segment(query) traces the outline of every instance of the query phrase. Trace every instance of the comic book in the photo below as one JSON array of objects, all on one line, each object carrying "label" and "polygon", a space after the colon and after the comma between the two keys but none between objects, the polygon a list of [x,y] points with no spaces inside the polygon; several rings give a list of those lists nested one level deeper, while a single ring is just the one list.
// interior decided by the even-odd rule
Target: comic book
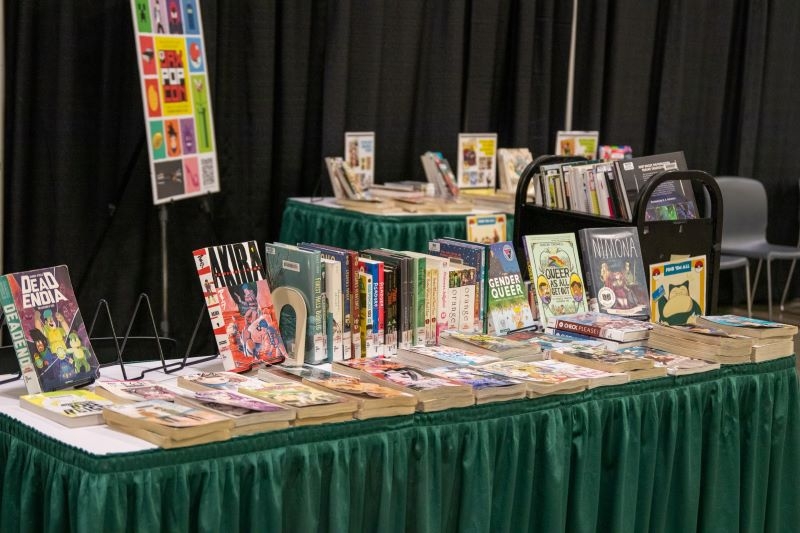
[{"label": "comic book", "polygon": [[496,188],[496,161],[497,133],[482,133],[478,134],[460,133],[458,139],[457,185],[459,189],[474,188]]},{"label": "comic book", "polygon": [[517,185],[522,173],[533,160],[533,156],[528,148],[498,148],[498,173],[500,189],[510,193],[516,193]]},{"label": "comic book", "polygon": [[669,261],[650,265],[650,307],[651,321],[662,324],[673,325],[694,324],[699,316],[705,315],[706,303],[706,291],[707,263],[705,254],[674,261]]},{"label": "comic book", "polygon": [[92,425],[99,425],[104,423],[102,412],[103,408],[112,405],[112,401],[106,399],[88,390],[80,389],[65,391],[53,391],[23,395],[19,399],[19,406],[68,427],[80,427]]},{"label": "comic book", "polygon": [[0,276],[0,302],[28,393],[46,392],[85,385],[95,380],[99,375],[99,363],[91,345],[70,279],[67,266],[62,265]]},{"label": "comic book", "polygon": [[574,233],[563,233],[561,234],[526,235],[524,248],[527,256],[528,266],[531,282],[535,283],[540,322],[546,325],[552,316],[588,311],[582,271]]},{"label": "comic book", "polygon": [[255,241],[246,242],[201,248],[193,252],[196,267],[217,344],[225,369],[236,372],[243,372],[251,369],[254,364],[279,362],[288,356],[278,326],[277,315],[272,301],[270,287],[267,281],[260,252]]},{"label": "comic book", "polygon": [[512,330],[533,326],[534,321],[521,274],[520,269],[512,243],[507,241],[493,244],[487,246],[487,256],[488,268],[486,294],[486,303],[487,329],[490,334],[503,335]]}]

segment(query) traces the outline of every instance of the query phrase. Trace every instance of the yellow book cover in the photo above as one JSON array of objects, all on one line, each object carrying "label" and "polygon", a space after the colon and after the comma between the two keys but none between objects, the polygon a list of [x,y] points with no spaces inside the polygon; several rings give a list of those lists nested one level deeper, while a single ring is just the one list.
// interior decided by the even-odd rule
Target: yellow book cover
[{"label": "yellow book cover", "polygon": [[669,261],[650,265],[650,295],[651,321],[668,325],[694,324],[697,318],[705,314],[706,304],[707,260],[705,255],[700,255],[674,261]]}]

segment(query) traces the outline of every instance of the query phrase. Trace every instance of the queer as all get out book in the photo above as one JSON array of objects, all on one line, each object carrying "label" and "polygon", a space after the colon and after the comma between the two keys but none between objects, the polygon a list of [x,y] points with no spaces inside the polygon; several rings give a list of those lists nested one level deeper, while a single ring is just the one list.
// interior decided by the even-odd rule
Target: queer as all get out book
[{"label": "queer as all get out book", "polygon": [[260,252],[255,240],[239,243],[208,247],[195,250],[193,254],[205,301],[207,305],[217,345],[226,370],[239,372],[250,370],[255,363],[266,362],[272,363],[283,361],[287,354],[278,326],[277,315],[272,299]]},{"label": "queer as all get out book", "polygon": [[91,346],[70,280],[67,265],[52,267],[0,276],[0,302],[28,393],[46,392],[84,385],[93,382],[99,375],[99,363]]}]

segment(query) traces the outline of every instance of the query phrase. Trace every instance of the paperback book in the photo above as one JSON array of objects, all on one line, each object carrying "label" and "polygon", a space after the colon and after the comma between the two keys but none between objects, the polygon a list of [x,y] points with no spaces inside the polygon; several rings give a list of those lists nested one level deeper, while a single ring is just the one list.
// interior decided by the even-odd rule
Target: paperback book
[{"label": "paperback book", "polygon": [[744,335],[758,339],[767,339],[785,337],[794,337],[798,331],[798,327],[794,325],[781,323],[772,321],[727,314],[728,315],[705,315],[697,318],[697,325],[710,327],[723,330],[729,333]]},{"label": "paperback book", "polygon": [[224,390],[206,390],[176,396],[175,403],[192,407],[202,408],[231,419],[234,423],[232,435],[237,436],[285,428],[296,418],[296,412],[294,408],[279,405],[254,398],[234,391]]},{"label": "paperback book", "polygon": [[496,335],[506,334],[510,331],[534,325],[534,319],[528,300],[527,292],[525,288],[514,248],[511,242],[506,241],[487,245],[486,301],[487,332]]},{"label": "paperback book", "polygon": [[433,375],[448,379],[471,387],[475,396],[477,404],[481,404],[499,401],[505,401],[524,398],[526,395],[527,387],[525,383],[519,380],[488,371],[474,366],[441,366],[427,369]]},{"label": "paperback book", "polygon": [[607,227],[605,228],[585,228],[578,231],[581,249],[582,263],[586,277],[586,287],[590,298],[595,298],[600,311],[610,314],[635,317],[649,320],[650,314],[648,291],[648,282],[644,269],[642,252],[637,227]]},{"label": "paperback book", "polygon": [[404,363],[422,368],[436,367],[448,365],[469,366],[477,366],[500,360],[496,357],[491,355],[484,355],[459,348],[455,348],[444,345],[438,346],[419,346],[398,350],[397,360]]},{"label": "paperback book", "polygon": [[555,348],[549,351],[549,358],[554,359],[609,372],[621,372],[654,368],[654,361],[633,355],[609,350],[604,347],[594,347],[571,345]]},{"label": "paperback book", "polygon": [[523,381],[526,385],[528,397],[537,397],[550,394],[562,394],[579,392],[587,388],[588,384],[586,377],[578,377],[573,373],[565,371],[567,367],[560,362],[548,360],[529,362],[507,360],[486,365],[485,370]]},{"label": "paperback book", "polygon": [[499,359],[534,360],[541,359],[541,349],[539,345],[519,340],[502,335],[466,334],[458,332],[446,331],[440,336],[440,345],[462,350],[468,350],[477,354],[492,356]]},{"label": "paperback book", "polygon": [[556,155],[569,156],[582,156],[592,160],[597,158],[599,131],[558,131],[556,138]]},{"label": "paperback book", "polygon": [[22,408],[33,412],[68,427],[80,427],[104,424],[102,413],[103,408],[112,405],[111,401],[90,391],[82,389],[64,391],[60,390],[29,394],[20,396],[19,401]]},{"label": "paperback book", "polygon": [[281,362],[288,356],[278,326],[278,321],[260,252],[254,240],[239,243],[201,248],[192,253],[211,321],[216,342],[225,369],[236,372],[245,372],[256,364]]},{"label": "paperback book", "polygon": [[357,178],[362,190],[366,190],[374,184],[375,161],[375,132],[345,132],[345,160]]},{"label": "paperback book", "polygon": [[720,364],[715,362],[711,362],[700,359],[691,358],[679,355],[668,351],[646,346],[635,346],[618,350],[619,353],[652,360],[657,367],[665,367],[668,375],[674,376],[691,374],[715,370],[720,368]]},{"label": "paperback book", "polygon": [[116,403],[129,403],[148,400],[158,399],[168,401],[173,401],[176,395],[175,391],[149,380],[100,380],[95,383],[94,392],[99,395]]},{"label": "paperback book", "polygon": [[0,302],[28,394],[47,392],[85,385],[94,381],[99,375],[99,363],[90,342],[70,279],[66,265],[57,266],[0,276]]},{"label": "paperback book", "polygon": [[355,403],[339,395],[324,391],[286,378],[282,381],[270,382],[265,382],[257,388],[240,387],[238,392],[272,403],[279,404],[297,409],[297,419],[314,419],[314,422],[331,421],[338,421],[352,418],[352,414],[358,407]]},{"label": "paperback book", "polygon": [[674,261],[651,264],[649,268],[650,272],[650,305],[651,321],[667,325],[694,324],[697,318],[705,314],[706,304],[707,263],[705,254]]},{"label": "paperback book", "polygon": [[651,328],[650,323],[626,317],[613,316],[604,313],[592,312],[587,312],[568,315],[552,316],[547,324],[552,329],[583,335],[597,339],[605,339],[620,342],[626,342],[647,339]]},{"label": "paperback book", "polygon": [[654,324],[647,345],[651,347],[667,350],[680,355],[708,360],[725,364],[736,364],[750,361],[754,339],[741,335],[728,333],[722,330],[690,324],[682,325],[668,325]]},{"label": "paperback book", "polygon": [[497,134],[491,133],[460,133],[458,139],[458,150],[457,183],[459,189],[474,188],[496,188],[496,160]]},{"label": "paperback book", "polygon": [[533,156],[528,148],[498,148],[498,166],[499,188],[503,191],[515,194],[520,177],[529,164],[533,162]]},{"label": "paperback book", "polygon": [[583,276],[574,233],[565,233],[561,234],[529,235],[524,236],[530,280],[535,283],[537,294],[537,302],[540,323],[547,324],[552,316],[584,312],[588,311]]}]

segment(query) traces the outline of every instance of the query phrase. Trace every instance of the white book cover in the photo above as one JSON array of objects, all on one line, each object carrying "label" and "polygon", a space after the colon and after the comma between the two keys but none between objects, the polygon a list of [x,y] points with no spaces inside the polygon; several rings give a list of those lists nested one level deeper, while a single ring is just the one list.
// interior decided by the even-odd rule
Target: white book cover
[{"label": "white book cover", "polygon": [[457,183],[459,189],[474,188],[487,188],[494,189],[496,185],[496,167],[497,133],[460,133],[458,139],[458,150]]},{"label": "white book cover", "polygon": [[374,182],[375,154],[375,132],[345,132],[345,160],[358,178],[363,190],[368,189]]},{"label": "white book cover", "polygon": [[332,323],[327,323],[333,330],[329,332],[328,337],[333,344],[332,354],[333,360],[341,360],[345,359],[345,346],[342,328],[344,321],[344,314],[343,293],[341,283],[341,263],[336,260],[325,258],[321,258],[325,272],[325,296],[327,300],[327,307],[328,313],[332,314]]}]

